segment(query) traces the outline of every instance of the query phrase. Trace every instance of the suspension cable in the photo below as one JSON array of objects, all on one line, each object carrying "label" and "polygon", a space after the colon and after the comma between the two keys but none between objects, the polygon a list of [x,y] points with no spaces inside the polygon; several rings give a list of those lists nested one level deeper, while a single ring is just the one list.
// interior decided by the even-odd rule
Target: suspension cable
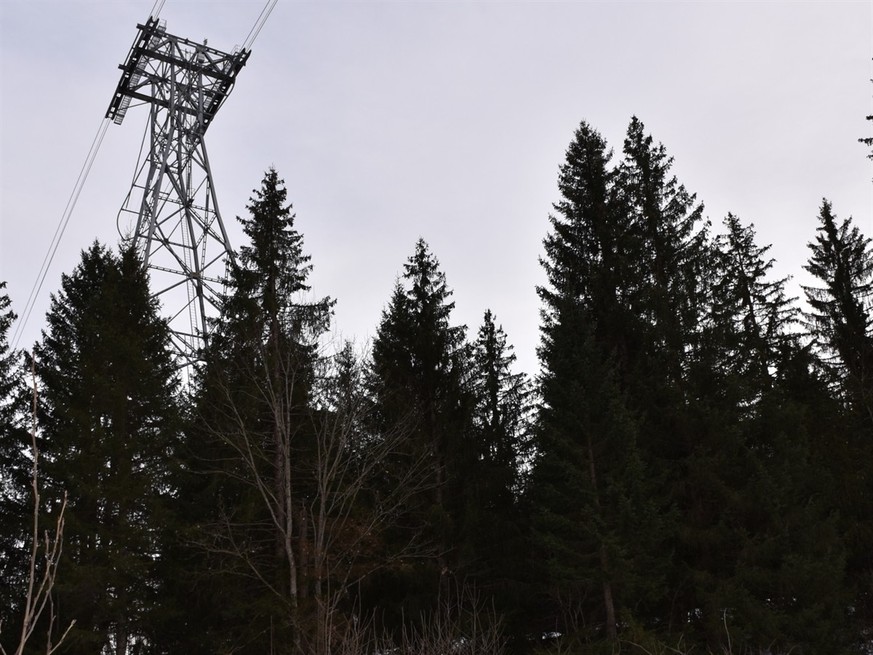
[{"label": "suspension cable", "polygon": [[18,321],[12,339],[12,350],[17,349],[19,341],[22,336],[46,277],[86,180],[102,143],[110,121],[108,118],[103,118],[92,143],[84,164],[80,172],[75,185],[64,210],[27,301],[22,316]]},{"label": "suspension cable", "polygon": [[266,4],[248,35],[243,46],[242,46],[244,50],[250,50],[252,45],[278,2],[278,0],[267,0]]},{"label": "suspension cable", "polygon": [[150,16],[151,18],[156,19],[158,18],[161,11],[166,0],[155,0],[155,3],[151,11]]}]

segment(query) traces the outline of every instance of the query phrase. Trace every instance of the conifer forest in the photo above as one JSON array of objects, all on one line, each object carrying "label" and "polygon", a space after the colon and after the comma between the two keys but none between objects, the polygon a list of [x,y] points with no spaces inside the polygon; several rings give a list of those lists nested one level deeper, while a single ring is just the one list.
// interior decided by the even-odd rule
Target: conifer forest
[{"label": "conifer forest", "polygon": [[453,319],[452,285],[425,239],[411,244],[369,344],[334,343],[327,338],[336,299],[309,284],[313,266],[280,173],[270,167],[251,195],[220,307],[197,365],[181,370],[140,256],[129,242],[91,244],[55,287],[40,340],[27,350],[13,350],[8,334],[16,312],[0,280],[0,643],[4,654],[364,655],[841,654],[873,652],[873,255],[870,238],[828,198],[808,208],[819,224],[808,240],[804,298],[792,298],[750,220],[729,213],[720,223],[705,219],[701,201],[674,176],[669,151],[634,116],[621,144],[610,144],[586,121],[572,135],[557,178],[557,202],[542,211],[539,372],[517,371],[511,336],[486,306],[479,325],[463,326]]}]

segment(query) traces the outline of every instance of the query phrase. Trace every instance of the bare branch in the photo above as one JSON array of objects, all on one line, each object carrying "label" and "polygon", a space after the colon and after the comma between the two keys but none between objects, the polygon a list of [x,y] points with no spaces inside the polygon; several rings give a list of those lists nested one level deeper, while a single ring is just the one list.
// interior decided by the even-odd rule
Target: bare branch
[{"label": "bare branch", "polygon": [[[33,499],[31,543],[27,584],[19,643],[14,651],[15,655],[22,655],[38,624],[46,608],[50,609],[47,630],[46,654],[50,655],[60,646],[76,622],[70,623],[56,644],[52,646],[52,635],[56,621],[52,600],[52,592],[56,582],[57,571],[61,558],[63,541],[64,519],[67,506],[67,496],[65,492],[57,517],[53,535],[47,529],[40,539],[40,523],[41,499],[39,489],[39,452],[37,438],[38,387],[36,382],[35,361],[31,358],[32,390],[32,414],[31,445],[32,453],[31,487]],[[38,564],[41,564],[42,571],[38,573]],[[7,655],[5,650],[0,647],[0,652]]]},{"label": "bare branch", "polygon": [[[232,514],[224,513],[219,524],[210,528],[211,541],[201,544],[211,552],[231,559],[288,608],[288,620],[296,635],[308,633],[306,648],[315,652],[329,652],[349,619],[337,611],[353,585],[395,560],[432,554],[415,531],[392,554],[379,547],[382,533],[430,483],[427,455],[403,453],[416,420],[412,414],[381,434],[370,434],[364,429],[372,407],[359,396],[340,404],[330,402],[331,370],[324,370],[315,387],[326,391],[321,403],[314,402],[315,391],[310,388],[311,363],[299,363],[293,355],[273,353],[262,358],[262,370],[234,371],[245,378],[246,396],[228,382],[216,383],[221,407],[211,408],[203,420],[211,434],[228,448],[235,458],[225,473],[252,488],[260,502],[263,524],[237,522]],[[276,553],[271,558],[266,540],[252,542],[250,536],[264,529],[268,522],[275,537]],[[250,402],[267,421],[253,418],[242,405]],[[277,578],[276,556],[281,556],[285,579],[281,584]],[[385,485],[384,476],[390,468],[393,480]],[[307,596],[315,602],[303,605],[298,601]]]}]

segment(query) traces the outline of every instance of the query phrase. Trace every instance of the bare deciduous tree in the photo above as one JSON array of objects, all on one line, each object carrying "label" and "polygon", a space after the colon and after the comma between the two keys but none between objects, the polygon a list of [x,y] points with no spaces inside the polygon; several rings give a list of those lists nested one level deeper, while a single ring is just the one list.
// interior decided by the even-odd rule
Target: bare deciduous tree
[{"label": "bare deciduous tree", "polygon": [[[232,468],[236,478],[255,490],[275,538],[285,579],[275,578],[276,565],[246,535],[247,527],[261,531],[265,526],[243,526],[229,510],[219,523],[209,527],[208,549],[232,558],[285,608],[296,653],[331,653],[355,616],[354,612],[340,612],[340,605],[349,602],[350,590],[367,576],[398,558],[421,557],[431,552],[412,529],[404,543],[389,552],[382,547],[381,534],[402,513],[406,503],[427,485],[426,458],[413,459],[403,447],[416,417],[410,415],[390,430],[374,435],[365,429],[371,405],[358,388],[339,389],[336,363],[326,366],[312,393],[300,394],[296,386],[311,383],[293,357],[285,357],[280,362],[281,375],[276,376],[277,362],[272,358],[272,370],[264,370],[247,380],[260,406],[269,408],[271,426],[258,426],[236,407],[232,388],[222,388],[222,414],[204,418],[212,434],[227,446],[241,466]],[[309,396],[309,406],[299,407],[299,398]],[[390,467],[393,477],[390,485],[383,482]]]},{"label": "bare deciduous tree", "polygon": [[[22,609],[21,630],[18,644],[13,651],[14,655],[22,655],[39,624],[41,618],[47,613],[45,655],[52,655],[60,646],[76,621],[72,621],[54,644],[53,640],[57,619],[52,597],[62,551],[64,522],[67,500],[65,493],[58,511],[53,534],[48,529],[40,533],[41,496],[39,490],[39,453],[36,435],[37,429],[38,392],[33,361],[31,365],[33,380],[31,443],[31,487],[33,499],[32,528],[26,591]],[[0,644],[0,654],[8,655],[7,651]]]}]

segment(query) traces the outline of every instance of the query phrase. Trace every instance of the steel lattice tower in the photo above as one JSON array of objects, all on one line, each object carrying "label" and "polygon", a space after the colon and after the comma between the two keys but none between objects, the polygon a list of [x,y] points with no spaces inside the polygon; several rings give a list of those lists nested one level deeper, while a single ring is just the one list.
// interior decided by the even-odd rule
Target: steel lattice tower
[{"label": "steel lattice tower", "polygon": [[233,86],[251,51],[237,48],[230,54],[167,33],[163,22],[152,16],[146,23],[136,25],[139,31],[125,63],[118,67],[123,71],[106,116],[117,124],[121,123],[132,101],[149,105],[150,115],[147,130],[147,155],[138,162],[132,185],[118,216],[129,214],[136,217],[133,238],[150,273],[153,295],[158,296],[169,318],[175,346],[185,361],[192,362],[207,336],[207,313],[209,305],[216,306],[226,266],[232,262],[233,255],[219,210],[212,174],[203,136]]}]

